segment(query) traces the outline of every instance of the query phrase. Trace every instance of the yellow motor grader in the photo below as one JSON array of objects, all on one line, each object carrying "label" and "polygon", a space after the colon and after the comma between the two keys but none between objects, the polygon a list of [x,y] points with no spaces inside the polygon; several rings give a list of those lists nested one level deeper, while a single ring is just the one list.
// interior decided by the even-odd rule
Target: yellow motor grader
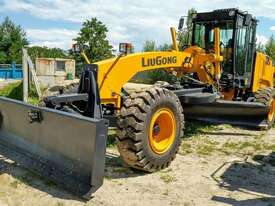
[{"label": "yellow motor grader", "polygon": [[[223,9],[205,13],[197,13],[193,18],[192,46],[179,48],[175,29],[171,28],[173,48],[171,51],[149,52],[130,54],[131,45],[126,43],[120,44],[120,53],[117,57],[90,64],[84,66],[77,92],[48,97],[43,100],[47,108],[33,106],[4,98],[0,98],[1,124],[0,140],[1,144],[8,145],[32,159],[32,161],[23,161],[28,167],[38,169],[39,172],[83,197],[87,198],[103,184],[105,153],[108,124],[107,119],[116,118],[118,148],[122,158],[129,166],[140,170],[152,172],[168,167],[175,157],[180,145],[181,139],[184,135],[184,119],[196,119],[216,122],[229,123],[269,129],[275,118],[275,104],[273,83],[274,69],[271,58],[262,53],[256,52],[256,29],[258,21],[249,14],[236,9]],[[129,93],[122,88],[137,72],[164,69],[177,77],[178,81],[174,84],[165,83],[153,85],[145,89]],[[183,25],[183,19],[180,19],[179,30]]]}]

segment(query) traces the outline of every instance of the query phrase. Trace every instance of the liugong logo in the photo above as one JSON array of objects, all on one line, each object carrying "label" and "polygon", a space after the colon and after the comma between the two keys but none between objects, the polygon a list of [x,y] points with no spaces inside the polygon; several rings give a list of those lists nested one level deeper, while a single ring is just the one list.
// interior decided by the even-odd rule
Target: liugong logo
[{"label": "liugong logo", "polygon": [[177,58],[176,56],[172,56],[168,57],[157,56],[156,58],[149,58],[147,59],[143,57],[142,60],[142,67],[144,67],[159,66],[169,64],[173,64],[177,63]]}]

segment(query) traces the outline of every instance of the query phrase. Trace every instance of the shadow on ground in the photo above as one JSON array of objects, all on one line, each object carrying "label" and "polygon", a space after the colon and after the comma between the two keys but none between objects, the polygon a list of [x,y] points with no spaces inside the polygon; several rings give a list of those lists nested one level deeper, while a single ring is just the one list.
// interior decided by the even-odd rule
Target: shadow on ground
[{"label": "shadow on ground", "polygon": [[225,203],[229,205],[236,206],[274,206],[275,204],[275,198],[271,197],[272,198],[266,198],[268,197],[254,199],[240,200],[236,200],[232,198],[228,198],[224,197],[215,196],[211,199],[213,200],[221,203]]},{"label": "shadow on ground", "polygon": [[115,179],[128,178],[140,176],[144,176],[144,175],[148,174],[148,173],[137,170],[131,168],[126,165],[125,164],[120,157],[121,156],[111,153],[107,152],[106,154],[106,158],[105,177],[108,179]]},{"label": "shadow on ground", "polygon": [[275,205],[275,153],[273,152],[268,155],[257,155],[253,157],[253,161],[234,162],[230,163],[230,166],[218,178],[215,177],[219,170],[226,166],[226,164],[222,165],[212,176],[219,186],[230,191],[235,191],[254,195],[259,198],[253,199],[241,200],[237,200],[233,198],[214,196],[211,200],[224,203],[234,206],[261,205],[266,206],[270,206]]},{"label": "shadow on ground", "polygon": [[49,180],[44,177],[40,176],[21,165],[5,157],[1,157],[0,160],[0,176],[4,175],[2,174],[7,174],[13,177],[14,178],[9,181],[9,185],[3,185],[3,187],[7,187],[7,191],[9,190],[13,190],[17,189],[19,185],[23,184],[44,192],[54,197],[60,198],[63,199],[73,200],[84,201],[84,200],[79,198],[64,190],[53,182]]},{"label": "shadow on ground", "polygon": [[[137,170],[131,168],[126,165],[122,160],[119,155],[110,152],[106,152],[106,156],[105,161],[106,161],[105,172],[105,177],[109,179],[126,178],[127,178],[146,175],[147,173]],[[110,132],[109,131],[107,142],[107,148],[116,148],[116,143],[117,145],[116,138],[116,132],[114,131]]]},{"label": "shadow on ground", "polygon": [[[10,158],[6,153],[4,158],[0,156],[0,176],[4,174],[8,174],[14,178],[10,184],[7,188],[12,190],[17,188],[18,184],[24,184],[36,189],[44,192],[54,197],[64,199],[71,200],[75,200],[85,202],[85,200],[78,197],[68,192],[58,185],[44,177],[40,176],[24,167],[24,165],[17,164],[17,163],[9,159]],[[133,170],[130,168],[124,166],[122,161],[119,155],[114,154],[110,153],[106,153],[105,160],[106,160],[105,175],[105,179],[129,178],[143,175],[147,174],[142,172]]]}]

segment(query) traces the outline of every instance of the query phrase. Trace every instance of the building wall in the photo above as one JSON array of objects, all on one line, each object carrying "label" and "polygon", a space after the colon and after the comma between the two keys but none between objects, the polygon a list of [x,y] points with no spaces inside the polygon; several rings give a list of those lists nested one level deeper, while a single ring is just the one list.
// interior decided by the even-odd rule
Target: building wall
[{"label": "building wall", "polygon": [[[67,77],[69,73],[71,74],[73,79],[75,78],[75,61],[71,59],[48,58],[37,58],[36,61],[36,72],[39,82],[41,86],[46,87],[57,85],[63,85],[64,81],[67,80]],[[58,66],[58,62],[64,62],[64,70],[58,70],[58,68],[63,68],[63,63]],[[59,66],[62,65],[61,67]]]}]

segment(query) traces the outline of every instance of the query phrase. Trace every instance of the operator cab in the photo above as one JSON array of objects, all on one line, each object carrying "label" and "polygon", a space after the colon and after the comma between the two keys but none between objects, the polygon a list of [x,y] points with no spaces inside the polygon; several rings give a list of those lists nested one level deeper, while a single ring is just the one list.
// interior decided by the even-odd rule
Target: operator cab
[{"label": "operator cab", "polygon": [[254,65],[256,46],[256,32],[257,20],[247,13],[236,9],[223,9],[221,10],[214,10],[213,12],[201,13],[197,13],[193,18],[193,26],[192,45],[203,48],[208,53],[214,53],[214,28],[216,27],[220,28],[220,39],[221,55],[223,56],[224,60],[222,64],[222,71],[221,83],[224,82],[224,85],[235,88],[249,88],[252,83],[252,76]]}]

